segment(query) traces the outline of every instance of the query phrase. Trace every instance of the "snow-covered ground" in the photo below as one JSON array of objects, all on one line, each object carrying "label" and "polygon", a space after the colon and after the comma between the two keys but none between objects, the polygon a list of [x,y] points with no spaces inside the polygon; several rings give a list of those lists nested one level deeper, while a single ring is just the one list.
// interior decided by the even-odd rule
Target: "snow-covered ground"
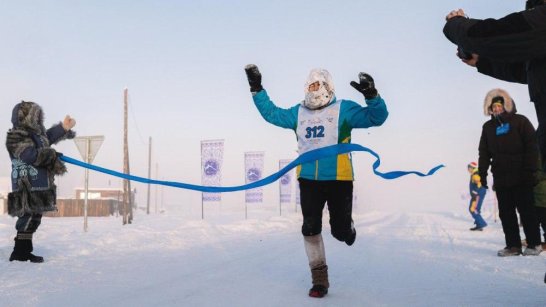
[{"label": "snow-covered ground", "polygon": [[45,257],[46,262],[42,264],[11,262],[7,260],[12,249],[15,219],[5,215],[0,216],[0,306],[546,306],[546,284],[542,281],[546,270],[546,256],[499,258],[495,251],[505,246],[501,226],[488,217],[489,227],[483,232],[470,232],[471,220],[468,214],[433,212],[401,212],[365,211],[353,215],[358,233],[356,242],[351,248],[331,237],[326,220],[324,234],[331,287],[328,295],[321,299],[307,297],[307,291],[311,284],[300,229],[300,213],[286,211],[282,215],[254,210],[248,219],[224,212],[203,220],[176,213],[152,215],[137,214],[134,224],[123,226],[119,217],[89,218],[89,232],[83,232],[83,218],[44,218],[41,228],[35,235],[35,253]]}]

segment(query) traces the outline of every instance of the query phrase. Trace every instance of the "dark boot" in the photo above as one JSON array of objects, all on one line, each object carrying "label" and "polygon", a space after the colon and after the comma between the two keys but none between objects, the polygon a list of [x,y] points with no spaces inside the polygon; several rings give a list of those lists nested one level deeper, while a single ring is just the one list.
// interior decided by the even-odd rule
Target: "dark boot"
[{"label": "dark boot", "polygon": [[44,262],[44,258],[41,256],[39,256],[32,254],[33,248],[33,244],[31,239],[29,242],[30,246],[29,253],[28,252],[28,257],[30,261],[30,262],[35,263],[42,263]]},{"label": "dark boot", "polygon": [[21,240],[16,237],[15,240],[14,238],[15,243],[13,251],[10,256],[9,261],[15,261],[13,260],[22,261],[27,261],[28,259],[28,252],[26,248],[24,241],[26,240]]},{"label": "dark boot", "polygon": [[11,261],[15,260],[20,261],[30,261],[34,263],[40,263],[44,262],[43,257],[37,256],[31,253],[33,249],[32,240],[32,233],[18,233],[15,239],[15,244],[14,249],[9,259]]},{"label": "dark boot", "polygon": [[309,291],[309,296],[314,297],[321,298],[325,296],[328,292],[329,285],[328,276],[328,268],[327,264],[311,269],[313,286]]}]

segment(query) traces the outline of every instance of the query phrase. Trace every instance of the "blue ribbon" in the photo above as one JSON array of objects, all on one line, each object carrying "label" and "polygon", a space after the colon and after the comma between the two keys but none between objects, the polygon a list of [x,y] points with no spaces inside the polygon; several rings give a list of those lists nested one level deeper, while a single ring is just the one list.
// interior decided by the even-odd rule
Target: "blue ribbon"
[{"label": "blue ribbon", "polygon": [[155,180],[118,172],[90,164],[63,155],[59,158],[65,162],[121,178],[148,184],[155,184],[204,192],[210,192],[214,193],[223,192],[231,192],[255,188],[269,184],[277,180],[289,171],[298,165],[310,162],[331,156],[347,153],[354,151],[362,151],[367,152],[374,156],[377,160],[373,163],[373,171],[376,175],[388,180],[411,174],[414,174],[421,177],[430,176],[445,165],[438,165],[425,174],[415,171],[395,171],[384,173],[377,170],[380,164],[380,160],[379,155],[370,149],[357,144],[338,144],[321,148],[306,152],[280,170],[280,171],[262,179],[251,183],[239,186],[223,187],[202,186],[178,182]]}]

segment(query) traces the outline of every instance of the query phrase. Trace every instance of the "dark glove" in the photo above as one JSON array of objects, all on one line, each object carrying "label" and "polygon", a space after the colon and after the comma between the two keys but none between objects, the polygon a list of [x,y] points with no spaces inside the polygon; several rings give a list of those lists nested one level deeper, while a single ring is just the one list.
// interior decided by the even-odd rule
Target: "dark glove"
[{"label": "dark glove", "polygon": [[253,64],[249,64],[245,66],[245,70],[250,87],[250,91],[253,92],[258,92],[262,90],[263,90],[263,88],[261,82],[262,77],[260,72],[257,66]]},{"label": "dark glove", "polygon": [[457,56],[461,59],[465,60],[469,60],[472,59],[472,53],[464,50],[460,47],[458,47],[457,50]]},{"label": "dark glove", "polygon": [[370,99],[375,98],[378,94],[377,90],[376,90],[373,78],[368,74],[362,72],[360,73],[359,74],[359,83],[352,81],[350,83],[351,86],[364,95],[366,99]]}]

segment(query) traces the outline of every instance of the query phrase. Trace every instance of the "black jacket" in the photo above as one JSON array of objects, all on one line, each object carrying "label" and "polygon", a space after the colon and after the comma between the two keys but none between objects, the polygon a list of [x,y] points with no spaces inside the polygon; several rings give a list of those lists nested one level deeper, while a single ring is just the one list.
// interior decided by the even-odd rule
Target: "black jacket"
[{"label": "black jacket", "polygon": [[546,103],[546,52],[546,5],[542,5],[533,9],[510,14],[500,19],[487,19],[483,20],[455,17],[448,20],[443,30],[446,37],[452,42],[467,52],[475,53],[479,55],[477,66],[479,72],[501,80],[528,84],[531,101],[538,103]]},{"label": "black jacket", "polygon": [[[479,146],[479,173],[483,184],[487,185],[487,173],[490,166],[493,176],[495,189],[499,189],[520,186],[533,186],[536,184],[535,173],[538,168],[538,150],[534,126],[530,122],[524,115],[515,114],[515,108],[513,113],[504,112],[499,119],[493,117],[483,125]],[[497,129],[502,123],[509,125],[510,129],[506,134],[497,135]]]}]

